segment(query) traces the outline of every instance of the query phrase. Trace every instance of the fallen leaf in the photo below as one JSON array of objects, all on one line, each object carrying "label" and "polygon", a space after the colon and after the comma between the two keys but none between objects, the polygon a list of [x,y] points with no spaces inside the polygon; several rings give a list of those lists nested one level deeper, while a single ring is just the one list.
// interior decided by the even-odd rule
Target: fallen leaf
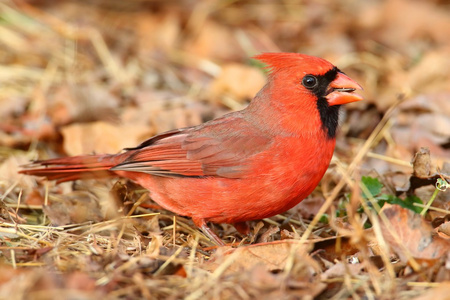
[{"label": "fallen leaf", "polygon": [[351,242],[351,238],[344,236],[338,236],[315,241],[313,252],[321,257],[326,259],[331,262],[348,256],[353,255],[359,251]]},{"label": "fallen leaf", "polygon": [[[448,39],[446,39],[450,34],[450,20],[444,10],[436,9],[435,3],[429,2],[419,2],[413,5],[407,0],[386,1],[383,6],[379,7],[378,24],[379,28],[378,33],[383,42],[397,49],[406,49],[411,46],[411,41],[415,41],[421,36],[425,36],[436,41],[440,41],[444,44],[448,44]],[[442,31],[436,30],[436,28],[442,28]]]},{"label": "fallen leaf", "polygon": [[321,280],[325,280],[338,277],[343,277],[347,274],[352,276],[356,276],[360,274],[364,268],[364,264],[351,264],[340,262],[338,262],[331,267],[322,274],[321,275]]},{"label": "fallen leaf", "polygon": [[[381,213],[384,213],[390,222],[389,224],[381,223],[383,235],[386,241],[399,256],[403,262],[407,262],[407,253],[414,258],[425,259],[438,259],[448,252],[450,248],[450,240],[446,240],[436,235],[430,225],[419,215],[409,210],[396,205],[385,204],[382,209]],[[393,236],[393,232],[398,236],[398,240]]]},{"label": "fallen leaf", "polygon": [[131,147],[137,145],[149,136],[150,130],[147,126],[123,125],[116,125],[102,121],[78,124],[78,123],[66,126],[60,129],[64,139],[63,146],[66,153],[71,156],[93,153],[103,154],[104,153],[116,153],[127,147]]},{"label": "fallen leaf", "polygon": [[450,158],[450,150],[443,146],[450,142],[450,106],[448,103],[449,92],[441,92],[439,93],[433,93],[421,94],[409,100],[403,102],[399,107],[398,113],[392,118],[395,122],[390,131],[396,144],[400,145],[411,152],[413,152],[422,147],[426,147],[430,149],[433,156],[445,158]]},{"label": "fallen leaf", "polygon": [[44,197],[41,194],[38,189],[32,189],[30,193],[26,196],[24,203],[28,205],[43,205],[45,201]]},{"label": "fallen leaf", "polygon": [[266,243],[256,244],[248,246],[229,249],[231,248],[225,247],[220,248],[213,255],[209,261],[205,263],[204,267],[210,271],[214,270],[230,256],[233,255],[234,257],[233,263],[228,267],[227,272],[238,272],[244,270],[250,269],[257,265],[263,265],[265,269],[270,271],[277,270],[282,270],[285,266],[287,259],[291,255],[292,247],[296,247],[294,254],[297,257],[304,257],[305,260],[310,260],[310,258],[306,258],[307,254],[307,249],[311,248],[311,245],[300,245],[298,241],[292,240],[284,240]]},{"label": "fallen leaf", "polygon": [[209,107],[203,103],[200,103],[194,99],[184,95],[180,95],[172,92],[163,92],[146,89],[136,93],[136,100],[137,106],[129,107],[124,108],[121,117],[122,124],[130,124],[151,126],[154,132],[158,133],[177,128],[187,127],[195,125],[201,124],[206,114],[213,114],[213,108]]},{"label": "fallen leaf", "polygon": [[[321,282],[316,274],[320,272],[320,268],[316,260],[306,253],[308,245],[300,245],[298,241],[288,240],[262,244],[258,244],[232,249],[225,247],[220,248],[216,251],[208,262],[200,265],[200,268],[211,271],[218,270],[225,264],[227,267],[224,272],[225,276],[229,277],[233,276],[246,286],[251,286],[263,291],[265,295],[271,295],[266,299],[278,299],[283,298],[283,293],[279,286],[284,285],[295,295],[301,299],[306,296],[309,299],[318,295],[325,289],[327,285]],[[294,263],[287,279],[282,271],[292,254]]]},{"label": "fallen leaf", "polygon": [[437,229],[437,231],[440,237],[447,239],[450,239],[450,221],[448,221],[446,222],[441,224]]},{"label": "fallen leaf", "polygon": [[69,85],[61,85],[49,96],[47,113],[55,125],[63,125],[74,122],[109,121],[117,120],[117,111],[119,103],[119,99],[107,90],[103,88],[93,85],[79,85],[75,86]]},{"label": "fallen leaf", "polygon": [[181,30],[180,20],[180,16],[177,15],[176,11],[156,14],[145,11],[136,14],[135,18],[131,21],[135,22],[135,27],[137,38],[137,48],[140,56],[145,58],[153,54],[158,51],[174,48]]},{"label": "fallen leaf", "polygon": [[308,197],[302,201],[295,207],[292,209],[297,209],[301,216],[305,219],[310,219],[314,217],[318,212],[322,206],[325,201],[322,197]]},{"label": "fallen leaf", "polygon": [[3,120],[12,116],[17,115],[24,113],[28,100],[24,97],[16,97],[12,98],[4,97],[0,97],[0,117]]},{"label": "fallen leaf", "polygon": [[258,243],[268,243],[272,236],[280,231],[280,228],[276,226],[272,226],[264,232],[260,237],[258,240]]},{"label": "fallen leaf", "polygon": [[450,100],[448,102],[449,92],[443,91],[426,94],[422,94],[418,95],[413,98],[403,102],[399,105],[399,109],[403,111],[414,112],[418,113],[422,112],[437,113],[437,114],[450,115]]},{"label": "fallen leaf", "polygon": [[57,226],[83,223],[89,221],[98,222],[103,220],[103,215],[99,203],[88,194],[90,193],[74,192],[74,193],[66,195],[59,199],[52,199],[48,205],[42,206],[45,213],[51,221],[53,225]]},{"label": "fallen leaf", "polygon": [[96,280],[85,273],[77,272],[61,274],[61,272],[54,272],[39,268],[31,269],[14,269],[9,266],[1,266],[3,276],[0,280],[0,299],[15,299],[10,295],[17,295],[17,291],[26,291],[27,297],[29,299],[95,299],[104,295],[106,291],[105,286],[96,286]]},{"label": "fallen leaf", "polygon": [[[449,91],[448,86],[450,82],[450,77],[447,71],[450,67],[450,61],[448,60],[449,46],[436,50],[434,49],[424,52],[418,63],[413,66],[407,73],[406,81],[412,89],[425,93],[435,91]],[[450,19],[447,18],[446,26],[450,26]],[[448,104],[443,104],[441,108],[448,107]],[[433,28],[440,25],[432,24]],[[435,32],[437,31],[433,30],[431,31]]]},{"label": "fallen leaf", "polygon": [[215,98],[222,97],[225,95],[233,98],[240,102],[247,100],[252,99],[259,90],[264,86],[266,79],[262,72],[256,68],[239,64],[234,63],[223,66],[221,73],[215,78],[210,87],[211,97]]},{"label": "fallen leaf", "polygon": [[182,48],[186,49],[187,51],[203,58],[217,58],[215,59],[237,60],[245,56],[244,52],[241,49],[236,38],[231,29],[217,22],[209,20],[202,22],[202,19],[193,20],[192,28],[198,33],[190,36],[194,37],[187,41]]},{"label": "fallen leaf", "polygon": [[[22,154],[16,154],[18,155],[13,155],[9,157],[0,164],[0,183],[7,188],[12,185],[18,182],[22,186],[26,186],[30,187],[33,186],[33,178],[18,173],[21,168],[21,166],[29,163],[29,157]],[[0,192],[4,188],[0,186]]]},{"label": "fallen leaf", "polygon": [[[269,270],[279,270],[284,268],[287,258],[291,255],[292,247],[295,247],[295,255],[302,257],[303,256],[308,257],[304,259],[312,259],[306,253],[313,249],[317,252],[322,249],[326,252],[330,251],[329,258],[332,259],[356,253],[358,250],[350,245],[348,236],[340,236],[336,237],[332,237],[307,240],[305,244],[300,245],[298,240],[286,239],[283,240],[256,244],[235,248],[221,247],[217,251],[205,265],[208,270],[215,270],[220,264],[225,259],[231,255],[236,255],[232,265],[228,270],[236,271],[242,268],[249,268],[258,264],[264,265]],[[339,239],[339,247],[335,246]],[[237,255],[233,253],[238,252]]]},{"label": "fallen leaf", "polygon": [[449,295],[450,287],[450,282],[442,282],[436,287],[430,289],[425,292],[421,295],[417,297],[412,298],[412,300],[438,300],[436,299],[443,300],[450,300],[450,293]]}]

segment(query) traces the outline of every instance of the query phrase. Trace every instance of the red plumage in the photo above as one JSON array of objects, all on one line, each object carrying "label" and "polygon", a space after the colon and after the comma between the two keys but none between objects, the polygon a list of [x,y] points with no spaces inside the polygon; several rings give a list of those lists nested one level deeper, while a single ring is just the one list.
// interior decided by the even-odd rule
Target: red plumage
[{"label": "red plumage", "polygon": [[361,100],[360,96],[354,93],[360,86],[327,61],[312,56],[290,53],[266,53],[255,57],[267,64],[270,71],[268,82],[256,96],[247,108],[197,126],[174,130],[153,137],[135,148],[131,148],[120,154],[69,157],[34,162],[42,168],[21,170],[21,173],[46,177],[51,180],[66,181],[87,178],[117,176],[131,179],[149,190],[151,198],[163,207],[180,215],[191,217],[196,225],[202,228],[210,238],[221,244],[221,240],[207,227],[205,222],[228,223],[238,223],[240,229],[245,221],[265,218],[288,210],[309,195],[317,185],[328,167],[334,150],[339,105]]}]

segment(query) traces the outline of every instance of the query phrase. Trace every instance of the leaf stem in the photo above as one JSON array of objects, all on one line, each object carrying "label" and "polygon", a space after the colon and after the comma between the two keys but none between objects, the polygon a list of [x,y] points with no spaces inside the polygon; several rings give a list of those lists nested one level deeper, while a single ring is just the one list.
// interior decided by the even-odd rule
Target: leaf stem
[{"label": "leaf stem", "polygon": [[423,210],[420,212],[421,216],[424,216],[429,208],[430,208],[437,195],[440,191],[445,191],[450,185],[449,183],[441,178],[438,178],[436,183],[436,187],[430,199],[427,203]]}]

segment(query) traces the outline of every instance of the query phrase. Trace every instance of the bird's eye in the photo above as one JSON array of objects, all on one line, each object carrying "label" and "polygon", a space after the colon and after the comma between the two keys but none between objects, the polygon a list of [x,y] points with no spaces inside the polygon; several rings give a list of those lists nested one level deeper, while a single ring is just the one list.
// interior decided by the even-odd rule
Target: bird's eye
[{"label": "bird's eye", "polygon": [[310,89],[314,88],[318,85],[318,81],[316,77],[312,75],[307,75],[303,78],[302,82],[302,85],[307,88]]}]

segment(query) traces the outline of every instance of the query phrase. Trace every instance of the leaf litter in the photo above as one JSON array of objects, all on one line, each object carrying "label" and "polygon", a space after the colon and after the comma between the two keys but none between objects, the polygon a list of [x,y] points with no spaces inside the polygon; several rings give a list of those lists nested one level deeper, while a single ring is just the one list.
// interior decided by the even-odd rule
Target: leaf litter
[{"label": "leaf litter", "polygon": [[[399,0],[383,2],[358,2],[343,0],[331,3],[313,1],[269,2],[176,2],[123,1],[95,2],[59,1],[54,3],[22,0],[0,3],[0,185],[0,298],[17,299],[79,298],[136,299],[253,299],[293,298],[310,299],[446,299],[450,279],[449,230],[450,206],[448,189],[435,187],[438,180],[449,181],[449,92],[448,60],[450,15],[444,1],[414,2]],[[309,198],[284,214],[251,223],[253,236],[242,236],[231,226],[219,223],[213,227],[230,246],[218,249],[195,228],[190,220],[166,211],[150,201],[143,188],[123,180],[89,180],[57,185],[38,178],[19,176],[16,172],[31,159],[90,153],[117,152],[154,134],[178,127],[191,126],[243,107],[264,83],[264,73],[248,59],[254,53],[283,50],[321,56],[334,62],[364,86],[366,100],[349,106],[343,115],[335,156],[323,181]],[[422,201],[407,201],[416,197]]]}]

